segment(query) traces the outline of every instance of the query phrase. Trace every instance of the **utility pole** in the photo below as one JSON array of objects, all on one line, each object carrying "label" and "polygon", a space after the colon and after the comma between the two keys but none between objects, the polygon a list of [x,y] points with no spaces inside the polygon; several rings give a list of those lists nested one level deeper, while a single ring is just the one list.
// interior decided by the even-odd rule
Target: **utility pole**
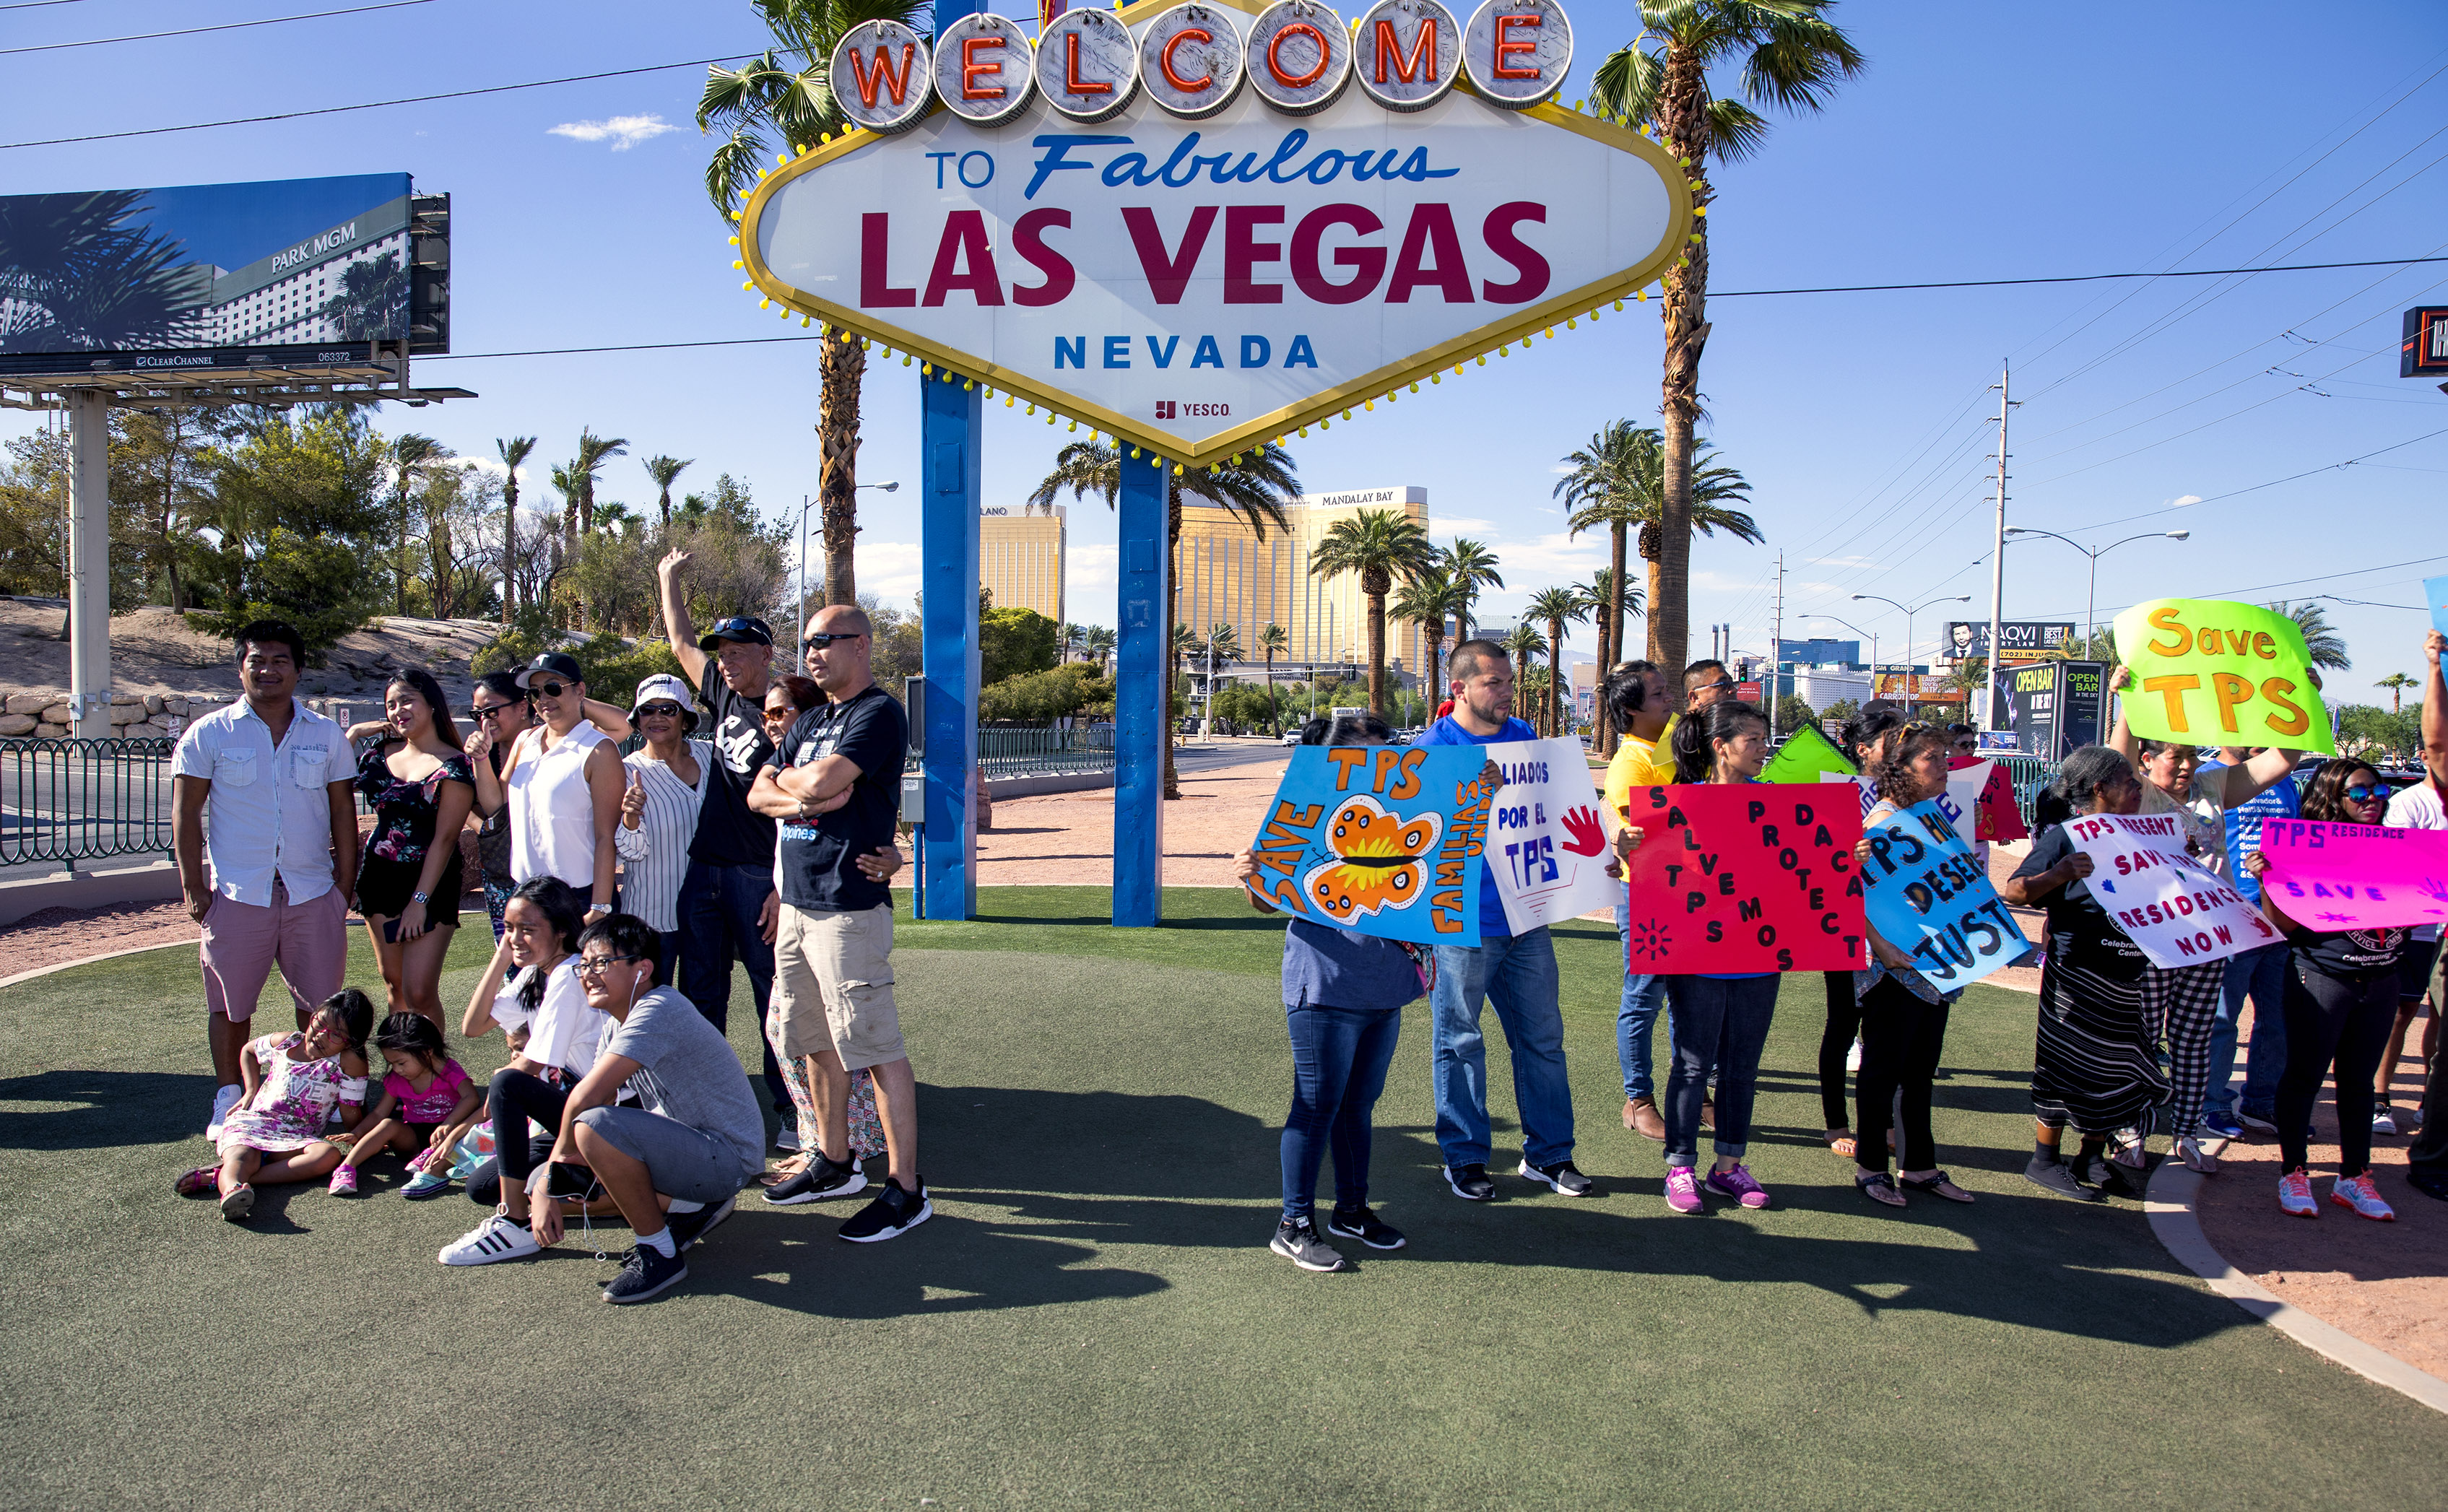
[{"label": "utility pole", "polygon": [[2008,432],[2011,401],[2009,396],[2010,364],[2001,364],[1999,426],[1997,458],[1995,539],[1993,543],[1990,631],[1979,719],[1983,728],[1994,727],[1998,680],[2002,644],[2002,571],[2006,526]]},{"label": "utility pole", "polygon": [[1780,550],[1776,559],[1776,572],[1772,612],[1772,628],[1767,698],[1772,737],[1778,735],[1778,712],[1782,695],[1782,588],[1784,574],[1783,554]]}]

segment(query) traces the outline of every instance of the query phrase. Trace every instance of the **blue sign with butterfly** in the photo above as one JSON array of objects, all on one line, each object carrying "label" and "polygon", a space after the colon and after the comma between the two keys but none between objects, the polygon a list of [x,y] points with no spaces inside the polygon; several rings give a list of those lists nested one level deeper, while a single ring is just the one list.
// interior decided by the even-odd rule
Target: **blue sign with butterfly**
[{"label": "blue sign with butterfly", "polygon": [[1295,750],[1253,848],[1259,873],[1251,890],[1283,911],[1376,937],[1424,944],[1478,943],[1482,859],[1491,800],[1498,787],[1484,747],[1303,747]]}]

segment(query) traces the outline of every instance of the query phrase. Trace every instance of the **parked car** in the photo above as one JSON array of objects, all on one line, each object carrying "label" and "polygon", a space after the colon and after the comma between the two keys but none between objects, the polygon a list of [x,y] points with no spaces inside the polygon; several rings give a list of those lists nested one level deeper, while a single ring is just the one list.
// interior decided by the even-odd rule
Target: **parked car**
[{"label": "parked car", "polygon": [[1278,743],[1284,746],[1295,746],[1301,743],[1302,730],[1297,727],[1285,730]]}]

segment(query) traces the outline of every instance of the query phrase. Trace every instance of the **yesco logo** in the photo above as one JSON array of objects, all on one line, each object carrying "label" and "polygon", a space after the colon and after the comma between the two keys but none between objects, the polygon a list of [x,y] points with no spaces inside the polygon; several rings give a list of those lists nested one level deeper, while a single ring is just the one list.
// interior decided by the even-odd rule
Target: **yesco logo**
[{"label": "yesco logo", "polygon": [[1297,116],[1322,111],[1353,84],[1388,111],[1409,112],[1434,105],[1464,76],[1482,100],[1519,110],[1548,101],[1562,86],[1573,56],[1570,24],[1555,0],[1486,0],[1465,26],[1439,0],[1378,0],[1350,27],[1319,0],[1278,0],[1240,31],[1230,10],[1193,2],[1163,11],[1137,36],[1114,11],[1088,8],[1061,14],[1032,43],[1010,19],[989,13],[963,17],[943,28],[933,46],[909,27],[887,19],[863,23],[845,35],[829,63],[833,97],[855,124],[885,134],[913,128],[938,105],[975,124],[997,125],[1017,116],[1037,93],[1059,114],[1082,124],[1119,115],[1142,91],[1165,112],[1186,121],[1212,117],[1233,103],[1246,85],[1275,111]]}]

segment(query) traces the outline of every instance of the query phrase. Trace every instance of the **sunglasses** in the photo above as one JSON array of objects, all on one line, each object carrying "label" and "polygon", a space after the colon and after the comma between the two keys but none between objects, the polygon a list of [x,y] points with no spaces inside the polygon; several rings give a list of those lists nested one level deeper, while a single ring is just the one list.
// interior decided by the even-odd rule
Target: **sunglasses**
[{"label": "sunglasses", "polygon": [[822,649],[838,642],[859,639],[861,633],[812,633],[804,638],[803,644],[812,648]]},{"label": "sunglasses", "polygon": [[563,696],[568,689],[569,685],[557,680],[530,682],[530,691],[544,698],[557,699]]},{"label": "sunglasses", "polygon": [[481,721],[492,718],[516,705],[505,702],[490,705],[471,706],[469,713],[473,719]]},{"label": "sunglasses", "polygon": [[643,960],[642,955],[603,955],[581,958],[575,968],[579,975],[598,975],[615,964],[629,964]]},{"label": "sunglasses", "polygon": [[1733,688],[1738,685],[1730,678],[1721,678],[1717,680],[1698,685],[1689,691],[1695,692]]},{"label": "sunglasses", "polygon": [[667,701],[659,701],[640,706],[637,712],[640,717],[679,718],[683,712],[679,704]]},{"label": "sunglasses", "polygon": [[746,637],[753,640],[754,634],[750,622],[744,618],[736,617],[723,620],[713,626],[707,633],[712,636],[728,639]]},{"label": "sunglasses", "polygon": [[2344,788],[2342,794],[2344,798],[2359,803],[2366,803],[2393,797],[2394,791],[2384,785],[2377,786],[2358,784]]}]

